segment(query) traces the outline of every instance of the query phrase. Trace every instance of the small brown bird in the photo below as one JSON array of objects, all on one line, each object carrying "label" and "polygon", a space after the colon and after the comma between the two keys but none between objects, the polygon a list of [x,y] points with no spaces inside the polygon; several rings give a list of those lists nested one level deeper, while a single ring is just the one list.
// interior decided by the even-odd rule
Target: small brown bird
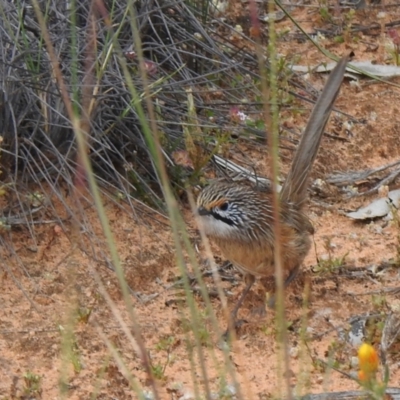
[{"label": "small brown bird", "polygon": [[[274,275],[274,229],[271,191],[260,191],[248,184],[240,184],[223,179],[214,181],[201,192],[197,200],[198,213],[201,224],[207,236],[218,245],[225,257],[243,273],[247,284],[232,313],[232,321],[236,320],[237,312],[251,288],[256,278],[268,278]],[[299,145],[286,180],[280,193],[280,232],[282,265],[287,274],[285,285],[289,284],[296,275],[311,246],[310,234],[314,232],[313,226],[302,210],[307,197],[308,179],[322,136],[341,85],[348,60],[345,56],[338,63],[330,75],[324,89],[316,103]]]}]

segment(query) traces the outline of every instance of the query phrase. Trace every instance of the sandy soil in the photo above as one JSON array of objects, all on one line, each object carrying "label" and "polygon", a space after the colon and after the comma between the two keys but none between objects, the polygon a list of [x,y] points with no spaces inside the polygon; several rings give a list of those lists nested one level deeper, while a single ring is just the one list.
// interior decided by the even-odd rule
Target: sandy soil
[{"label": "sandy soil", "polygon": [[[86,399],[96,393],[100,399],[127,399],[136,398],[121,367],[109,355],[105,339],[109,340],[122,357],[127,369],[138,383],[150,391],[150,385],[140,358],[116,316],[118,311],[128,331],[133,331],[133,324],[115,275],[104,262],[94,260],[81,250],[85,245],[72,224],[66,223],[67,230],[55,224],[37,225],[34,242],[24,227],[9,234],[17,254],[5,249],[1,251],[5,267],[0,275],[0,377],[0,398],[60,399],[60,379],[65,374],[65,397],[69,399]],[[304,262],[304,274],[286,293],[290,362],[290,381],[299,393],[358,389],[358,384],[342,374],[324,366],[322,360],[349,374],[358,372],[353,360],[357,351],[355,343],[348,338],[351,317],[372,315],[364,326],[365,339],[378,348],[386,318],[391,313],[400,314],[400,296],[394,292],[383,293],[384,289],[400,287],[398,266],[400,231],[395,222],[380,220],[355,223],[343,214],[367,203],[380,195],[349,199],[336,187],[325,184],[321,193],[313,195],[307,210],[315,227],[315,247]],[[193,343],[192,335],[187,336],[187,312],[182,289],[173,284],[181,274],[177,266],[172,236],[168,223],[159,216],[138,223],[136,219],[108,201],[106,207],[127,281],[131,288],[146,297],[145,304],[131,297],[147,351],[154,368],[161,370],[156,383],[163,399],[190,398],[193,388],[187,340]],[[323,179],[332,172],[374,168],[398,160],[400,152],[399,88],[362,78],[357,86],[346,81],[336,104],[336,108],[351,115],[357,123],[338,113],[332,116],[326,131],[340,138],[324,137],[312,179]],[[266,318],[257,317],[250,312],[253,294],[240,312],[246,322],[238,331],[238,340],[228,355],[246,398],[262,399],[278,395],[283,377],[279,369],[274,311],[268,311]],[[354,50],[356,60],[371,60],[385,64],[389,56],[384,43],[387,36],[379,33],[375,36],[358,33],[356,40],[338,44],[328,38],[321,44],[339,56]],[[204,356],[211,390],[216,393],[223,388],[227,399],[230,387],[221,383],[214,358],[221,364],[224,357],[201,296],[194,295],[202,316]],[[296,63],[305,65],[317,63],[322,58],[310,43],[295,39],[296,30],[288,20],[277,23],[278,31],[290,27],[292,33],[279,39],[279,52],[291,59],[300,54]],[[231,154],[235,162],[247,164],[250,158],[260,174],[266,174],[266,150],[263,146],[253,147],[244,142],[239,145],[248,151]],[[398,386],[400,379],[400,356],[398,339],[387,352],[391,386]],[[308,33],[325,24],[318,15],[306,8],[294,10],[294,15]],[[206,257],[187,204],[181,206],[189,227],[190,238],[199,248],[198,258],[203,268],[207,270]],[[223,281],[223,290],[231,307],[244,285],[235,271],[227,271],[228,276],[238,276],[234,282]],[[304,126],[306,115],[283,110],[282,120],[286,127],[299,129]],[[353,19],[367,25],[376,20],[379,9],[357,12]],[[212,297],[212,307],[221,325],[226,326],[220,299]],[[400,19],[399,8],[389,8],[379,22],[384,23]],[[100,238],[101,228],[93,207],[86,215]],[[326,76],[313,74],[309,80],[317,89],[323,86]],[[114,305],[112,310],[102,295],[100,278]],[[74,350],[63,357],[63,337]],[[213,279],[205,278],[209,293],[216,292]],[[304,287],[309,287],[309,306],[303,306]],[[366,180],[359,185],[360,190],[367,190],[375,182]],[[285,171],[292,152],[282,151]],[[201,371],[195,354],[197,368],[194,373],[202,386]],[[73,321],[73,332],[68,332],[69,321]],[[33,376],[41,377],[36,388]],[[398,183],[393,183],[389,189],[398,189]],[[244,10],[233,9],[233,15]]]}]

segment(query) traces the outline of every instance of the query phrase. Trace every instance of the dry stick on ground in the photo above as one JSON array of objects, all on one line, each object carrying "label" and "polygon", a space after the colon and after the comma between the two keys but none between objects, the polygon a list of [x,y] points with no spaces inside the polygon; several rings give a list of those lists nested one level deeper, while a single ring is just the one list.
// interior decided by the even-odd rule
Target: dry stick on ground
[{"label": "dry stick on ground", "polygon": [[[336,186],[341,186],[354,185],[358,181],[368,179],[372,175],[376,173],[384,171],[392,167],[400,165],[400,160],[392,163],[388,164],[372,169],[368,169],[361,171],[352,171],[341,173],[337,173],[329,175],[325,181]],[[398,168],[393,171],[390,171],[385,177],[381,179],[379,183],[369,190],[365,192],[350,195],[350,197],[367,195],[377,191],[381,186],[390,184],[400,173],[400,168]]]},{"label": "dry stick on ground", "polygon": [[[371,399],[371,395],[364,391],[345,391],[341,392],[336,392],[315,394],[311,394],[301,397],[301,400],[367,400]],[[392,400],[400,400],[400,388],[387,388],[385,394]]]},{"label": "dry stick on ground", "polygon": [[394,294],[399,294],[400,292],[400,287],[394,287],[392,288],[385,288],[377,290],[370,291],[362,293],[359,293],[358,296],[372,295],[377,294],[381,294],[385,293],[385,294],[389,293]]},{"label": "dry stick on ground", "polygon": [[385,323],[382,333],[381,345],[380,349],[382,364],[386,367],[387,357],[387,352],[397,339],[400,334],[400,320],[399,316],[395,313],[391,312],[387,317]]}]

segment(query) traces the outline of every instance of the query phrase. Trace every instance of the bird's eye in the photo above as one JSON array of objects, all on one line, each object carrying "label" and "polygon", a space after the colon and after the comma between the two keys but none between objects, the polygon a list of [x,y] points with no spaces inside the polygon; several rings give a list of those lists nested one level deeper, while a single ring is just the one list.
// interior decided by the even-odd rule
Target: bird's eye
[{"label": "bird's eye", "polygon": [[223,211],[227,211],[229,205],[226,201],[225,203],[222,203],[219,207],[220,210]]}]

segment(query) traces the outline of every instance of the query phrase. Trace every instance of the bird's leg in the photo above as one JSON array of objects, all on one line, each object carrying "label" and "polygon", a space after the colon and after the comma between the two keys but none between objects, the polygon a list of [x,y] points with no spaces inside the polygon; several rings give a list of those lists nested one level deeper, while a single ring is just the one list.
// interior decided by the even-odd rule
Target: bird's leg
[{"label": "bird's leg", "polygon": [[234,308],[231,313],[230,317],[230,321],[228,321],[228,327],[226,331],[223,336],[225,339],[228,336],[230,328],[234,329],[236,326],[237,315],[238,311],[242,305],[244,300],[255,282],[255,276],[248,274],[246,274],[245,279],[246,282],[246,286],[243,290]]},{"label": "bird's leg", "polygon": [[[284,283],[284,288],[285,288],[290,285],[290,284],[297,276],[300,269],[300,266],[298,266],[293,269],[292,270],[289,275],[286,279]],[[274,308],[275,306],[276,298],[275,294],[269,299],[268,303],[268,307],[270,308]]]},{"label": "bird's leg", "polygon": [[255,276],[248,274],[245,277],[246,286],[242,292],[241,296],[240,297],[237,302],[237,303],[232,311],[231,316],[231,321],[235,321],[237,319],[237,315],[238,311],[242,305],[244,300],[248,294],[251,288],[255,282]]},{"label": "bird's leg", "polygon": [[284,287],[286,288],[298,275],[300,268],[300,266],[298,266],[293,269],[292,270],[289,275],[286,279],[284,283]]}]

